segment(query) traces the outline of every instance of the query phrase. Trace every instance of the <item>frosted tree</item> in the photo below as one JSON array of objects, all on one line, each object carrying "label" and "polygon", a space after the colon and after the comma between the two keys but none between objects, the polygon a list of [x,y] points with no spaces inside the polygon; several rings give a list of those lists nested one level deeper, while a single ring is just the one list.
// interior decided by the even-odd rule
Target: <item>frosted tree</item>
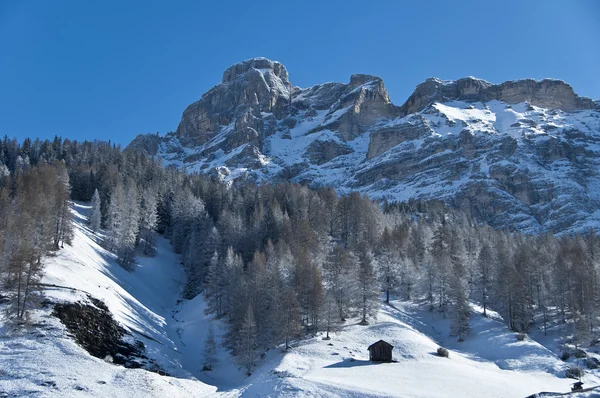
[{"label": "frosted tree", "polygon": [[99,193],[96,188],[92,197],[90,213],[89,212],[88,222],[90,227],[92,231],[96,232],[100,229],[101,225],[102,216],[101,211],[101,201]]},{"label": "frosted tree", "polygon": [[301,330],[301,314],[300,307],[293,289],[285,286],[281,293],[280,302],[281,309],[280,313],[281,315],[279,323],[279,333],[282,337],[284,341],[284,349],[287,350],[290,348],[290,340],[298,336]]},{"label": "frosted tree", "polygon": [[[211,258],[205,284],[205,295],[207,299],[207,306],[206,313],[213,314],[220,318],[225,312],[224,298],[227,282],[227,275],[225,265],[219,257],[217,252],[215,251],[212,258]],[[228,250],[226,262],[233,262],[233,252]]]},{"label": "frosted tree", "polygon": [[330,333],[338,330],[340,323],[338,304],[335,295],[333,291],[329,290],[325,295],[323,307],[323,327],[326,333],[325,340],[330,340]]},{"label": "frosted tree", "polygon": [[119,180],[111,193],[107,216],[106,241],[107,248],[112,251],[116,250],[121,246],[124,239],[123,235],[124,223],[125,222],[123,218],[125,205],[125,191],[122,182]]},{"label": "frosted tree", "polygon": [[323,279],[327,288],[335,298],[337,302],[336,308],[338,309],[340,321],[345,321],[350,314],[351,307],[354,305],[353,301],[357,296],[356,268],[353,259],[343,247],[335,245],[324,263]]},{"label": "frosted tree", "polygon": [[494,254],[489,244],[485,243],[482,246],[479,252],[478,258],[476,262],[476,276],[475,280],[476,290],[478,290],[479,296],[483,310],[483,315],[487,317],[487,312],[492,283],[492,272],[494,265]]},{"label": "frosted tree", "polygon": [[308,252],[303,250],[296,255],[296,266],[294,272],[294,284],[297,295],[298,301],[302,310],[303,320],[304,325],[307,332],[311,330],[318,331],[321,312],[321,308],[323,296],[323,285],[320,271]]},{"label": "frosted tree", "polygon": [[110,200],[108,215],[107,241],[108,249],[117,253],[117,260],[125,269],[130,269],[134,259],[134,251],[139,229],[139,201],[137,188],[131,179],[126,187],[119,181],[113,191]]},{"label": "frosted tree", "polygon": [[586,344],[590,339],[590,330],[589,325],[584,315],[580,313],[574,314],[573,329],[573,342],[575,345],[576,349]]},{"label": "frosted tree", "polygon": [[216,356],[217,352],[217,344],[215,338],[214,331],[212,325],[209,328],[207,336],[204,343],[203,352],[204,361],[203,366],[203,371],[212,371],[214,364],[218,361]]},{"label": "frosted tree", "polygon": [[360,325],[368,325],[368,318],[375,318],[379,307],[379,288],[373,264],[373,257],[367,245],[362,244],[358,251],[358,268],[357,272],[358,294],[358,304],[360,311],[361,318]]},{"label": "frosted tree", "polygon": [[390,294],[396,290],[399,284],[400,274],[399,264],[398,260],[400,256],[399,253],[395,252],[393,249],[392,239],[390,231],[386,228],[382,236],[382,246],[376,258],[377,269],[381,285],[385,293],[386,298],[385,299],[386,304],[390,304]]},{"label": "frosted tree", "polygon": [[53,187],[55,192],[53,196],[52,210],[54,227],[54,234],[53,241],[55,249],[63,248],[65,243],[71,244],[73,233],[70,209],[70,190],[68,173],[66,168],[62,163],[54,167],[56,175],[56,185]]},{"label": "frosted tree", "polygon": [[143,251],[145,255],[154,255],[156,251],[155,233],[157,226],[158,219],[157,210],[157,197],[155,192],[151,189],[144,189],[142,192],[140,206],[139,234],[139,238],[143,246]]},{"label": "frosted tree", "polygon": [[451,232],[449,227],[445,222],[435,230],[431,241],[429,250],[431,258],[428,264],[428,274],[430,307],[433,305],[433,297],[437,292],[438,311],[446,312],[449,275],[451,264],[450,246]]},{"label": "frosted tree", "polygon": [[256,320],[255,322],[254,312],[251,304],[249,304],[246,311],[245,317],[240,329],[237,334],[238,339],[235,352],[237,357],[236,360],[239,366],[245,369],[247,375],[250,375],[253,368],[254,368],[256,357],[257,341]]}]

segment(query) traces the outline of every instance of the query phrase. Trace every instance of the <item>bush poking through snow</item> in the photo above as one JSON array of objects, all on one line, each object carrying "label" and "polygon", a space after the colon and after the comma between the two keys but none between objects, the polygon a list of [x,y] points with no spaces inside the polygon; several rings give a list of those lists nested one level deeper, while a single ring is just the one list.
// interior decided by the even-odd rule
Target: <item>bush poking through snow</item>
[{"label": "bush poking through snow", "polygon": [[587,353],[583,350],[581,349],[577,349],[574,354],[575,358],[582,359],[580,358],[585,358],[587,357]]},{"label": "bush poking through snow", "polygon": [[449,358],[449,352],[446,348],[440,347],[437,350],[437,355],[441,357],[448,358]]},{"label": "bush poking through snow", "polygon": [[517,333],[516,336],[517,341],[524,341],[526,338],[528,336],[524,333]]},{"label": "bush poking through snow", "polygon": [[591,358],[586,359],[585,364],[585,366],[589,369],[599,369],[600,367],[600,360],[599,360],[596,358],[593,357]]},{"label": "bush poking through snow", "polygon": [[563,361],[567,361],[570,357],[570,353],[566,351],[561,354],[560,359]]},{"label": "bush poking through snow", "polygon": [[568,378],[576,379],[580,379],[583,375],[583,371],[581,368],[574,366],[575,367],[571,367],[566,370],[565,375]]}]

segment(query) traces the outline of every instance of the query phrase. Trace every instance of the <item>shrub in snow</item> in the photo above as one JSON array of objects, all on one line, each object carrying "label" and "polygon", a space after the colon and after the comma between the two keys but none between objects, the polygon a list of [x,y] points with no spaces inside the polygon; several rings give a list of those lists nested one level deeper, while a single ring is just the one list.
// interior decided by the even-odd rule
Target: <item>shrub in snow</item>
[{"label": "shrub in snow", "polygon": [[599,369],[600,367],[600,360],[596,359],[598,358],[590,358],[586,359],[585,364],[585,366],[589,369]]},{"label": "shrub in snow", "polygon": [[437,350],[437,355],[441,357],[449,358],[449,351],[446,349],[442,347],[439,347]]},{"label": "shrub in snow", "polygon": [[561,354],[560,359],[563,361],[567,361],[570,357],[570,356],[569,352],[566,352],[566,351]]},{"label": "shrub in snow", "polygon": [[583,375],[583,371],[581,368],[577,367],[571,367],[566,370],[565,375],[567,378],[578,379],[582,377]]},{"label": "shrub in snow", "polygon": [[516,335],[516,339],[519,341],[524,341],[527,335],[524,333],[517,333]]},{"label": "shrub in snow", "polygon": [[591,340],[590,345],[592,347],[597,345],[600,344],[600,339],[596,338],[595,338]]},{"label": "shrub in snow", "polygon": [[585,358],[587,357],[587,353],[583,350],[581,349],[577,349],[574,354],[575,357],[578,358]]}]

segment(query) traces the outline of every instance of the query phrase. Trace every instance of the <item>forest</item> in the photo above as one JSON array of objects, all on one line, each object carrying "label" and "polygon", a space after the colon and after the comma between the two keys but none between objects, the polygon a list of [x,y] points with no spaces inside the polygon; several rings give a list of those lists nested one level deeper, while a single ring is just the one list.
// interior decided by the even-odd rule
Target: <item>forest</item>
[{"label": "forest", "polygon": [[251,183],[224,183],[204,174],[186,174],[176,169],[162,167],[160,161],[104,141],[80,142],[60,139],[16,142],[5,137],[0,144],[0,298],[9,302],[9,316],[25,321],[28,309],[36,306],[45,256],[51,256],[72,238],[73,228],[69,211],[70,201],[92,202],[88,227],[105,232],[104,246],[115,254],[120,265],[134,273],[135,256],[153,256],[157,233],[169,239],[188,276],[183,295],[187,300],[203,293],[209,304],[208,311],[227,325],[226,344],[241,366],[251,373],[258,354],[278,345],[286,349],[305,336],[324,331],[327,338],[348,322],[375,323],[378,308],[394,299],[419,301],[450,319],[452,333],[459,342],[469,338],[473,303],[480,307],[481,317],[497,311],[512,331],[524,333],[559,322],[570,326],[574,345],[594,339],[598,334],[600,240],[593,232],[583,235],[525,235],[516,231],[496,230],[442,202],[379,203],[357,193],[340,196],[331,188],[315,188],[289,183],[256,185]]}]

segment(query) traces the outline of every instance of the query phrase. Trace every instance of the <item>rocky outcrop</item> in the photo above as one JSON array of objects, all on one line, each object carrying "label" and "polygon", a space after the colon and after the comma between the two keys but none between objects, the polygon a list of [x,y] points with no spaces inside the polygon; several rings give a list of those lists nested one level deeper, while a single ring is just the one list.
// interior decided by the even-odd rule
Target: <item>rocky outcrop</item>
[{"label": "rocky outcrop", "polygon": [[577,96],[571,86],[560,80],[546,79],[539,81],[529,79],[509,81],[496,85],[471,77],[452,81],[444,81],[434,78],[429,79],[418,85],[415,91],[401,107],[402,113],[406,115],[421,111],[430,104],[436,102],[445,102],[453,100],[472,102],[487,102],[493,100],[498,100],[510,104],[526,102],[539,107],[549,109],[560,109],[564,111],[572,111],[586,109],[600,109],[591,99]]},{"label": "rocky outcrop", "polygon": [[204,143],[212,138],[220,127],[227,125],[235,120],[235,128],[240,129],[253,126],[251,120],[248,126],[244,123],[249,119],[244,120],[236,119],[239,114],[269,112],[280,116],[289,101],[293,89],[288,79],[288,72],[282,64],[263,58],[254,58],[232,66],[224,72],[222,82],[203,95],[201,99],[187,107],[183,114],[177,132],[178,139],[186,146],[196,146]]},{"label": "rocky outcrop", "polygon": [[381,128],[373,131],[370,135],[369,145],[367,155],[367,159],[371,159],[408,140],[414,140],[420,137],[425,137],[431,134],[432,130],[426,123],[424,118],[417,114],[416,116],[408,118],[403,123],[393,126]]},{"label": "rocky outcrop", "polygon": [[139,135],[127,146],[126,150],[133,150],[138,151],[146,155],[151,156],[155,156],[158,152],[162,139],[158,133],[156,134],[147,134]]},{"label": "rocky outcrop", "polygon": [[307,148],[305,152],[311,163],[317,165],[321,165],[341,156],[349,154],[353,152],[351,148],[346,145],[332,140],[320,141],[322,140],[314,140]]},{"label": "rocky outcrop", "polygon": [[345,93],[339,100],[339,105],[336,111],[344,111],[334,122],[326,125],[327,128],[337,130],[345,141],[350,141],[371,128],[376,121],[383,118],[389,119],[399,115],[399,109],[391,103],[388,93],[383,83],[382,79],[368,75],[351,75],[350,83],[347,87],[349,92]]}]

